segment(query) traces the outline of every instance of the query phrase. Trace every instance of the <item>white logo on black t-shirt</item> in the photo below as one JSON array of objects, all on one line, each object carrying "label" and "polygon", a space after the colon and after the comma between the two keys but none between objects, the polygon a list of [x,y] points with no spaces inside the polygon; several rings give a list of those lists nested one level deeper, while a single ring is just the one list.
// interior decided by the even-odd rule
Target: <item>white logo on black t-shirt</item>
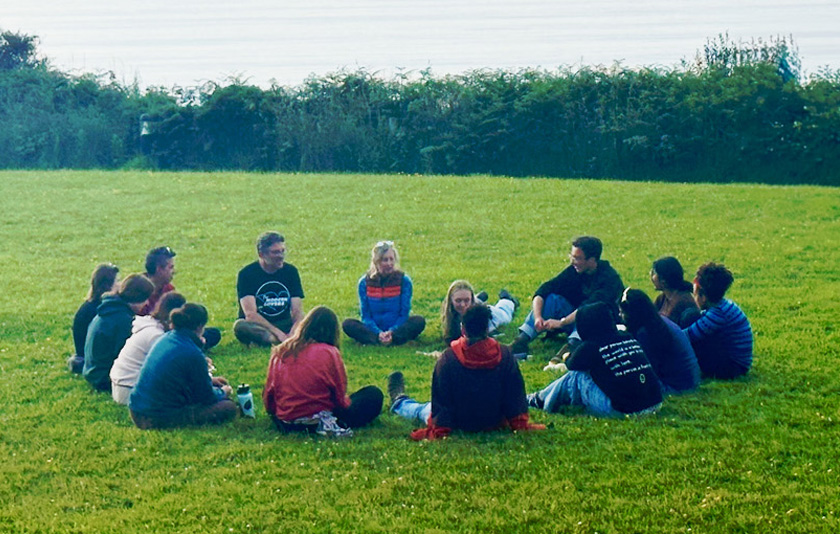
[{"label": "white logo on black t-shirt", "polygon": [[290,307],[290,292],[284,284],[276,281],[269,281],[260,286],[255,295],[258,312],[266,318],[271,318],[279,316],[288,311]]}]

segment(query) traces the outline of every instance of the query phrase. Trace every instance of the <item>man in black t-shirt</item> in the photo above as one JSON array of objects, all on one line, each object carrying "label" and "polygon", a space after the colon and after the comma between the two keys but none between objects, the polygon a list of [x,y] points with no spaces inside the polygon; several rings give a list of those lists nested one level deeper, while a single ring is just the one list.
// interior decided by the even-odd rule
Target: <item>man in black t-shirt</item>
[{"label": "man in black t-shirt", "polygon": [[237,292],[239,303],[239,318],[234,324],[234,334],[243,343],[254,343],[265,346],[280,343],[286,339],[295,325],[302,319],[302,301],[304,294],[297,269],[292,265],[285,262],[286,247],[284,237],[276,232],[266,232],[257,238],[257,249],[259,260],[246,266],[239,272],[237,280]]}]

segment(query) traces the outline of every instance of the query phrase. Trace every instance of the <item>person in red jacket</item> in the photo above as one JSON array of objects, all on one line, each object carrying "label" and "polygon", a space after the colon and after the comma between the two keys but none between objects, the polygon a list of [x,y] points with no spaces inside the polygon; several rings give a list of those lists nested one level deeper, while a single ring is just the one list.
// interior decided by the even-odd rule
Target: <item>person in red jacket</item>
[{"label": "person in red jacket", "polygon": [[348,436],[353,435],[349,429],[365,426],[374,420],[381,412],[384,395],[376,386],[367,386],[351,394],[347,395],[347,374],[339,349],[340,331],[335,313],[327,307],[317,306],[309,312],[283,343],[273,348],[263,395],[265,409],[281,432],[305,432],[325,435]]},{"label": "person in red jacket", "polygon": [[516,430],[545,429],[544,425],[530,424],[523,378],[509,348],[500,344],[487,333],[492,314],[484,304],[475,304],[466,310],[463,316],[463,335],[452,343],[437,362],[432,378],[431,403],[420,403],[406,396],[403,375],[398,371],[390,375],[388,391],[392,401],[391,411],[400,416],[426,423],[426,427],[413,431],[411,437],[416,440],[435,439],[447,436],[454,429],[470,432],[484,431],[507,427]]}]

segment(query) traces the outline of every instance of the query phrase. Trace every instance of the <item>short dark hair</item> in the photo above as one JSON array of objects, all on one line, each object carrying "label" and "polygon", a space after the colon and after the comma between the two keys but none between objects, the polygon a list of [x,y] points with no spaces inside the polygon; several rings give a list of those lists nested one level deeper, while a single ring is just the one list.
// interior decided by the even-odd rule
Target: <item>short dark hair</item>
[{"label": "short dark hair", "polygon": [[594,258],[599,261],[603,249],[601,240],[596,237],[590,236],[580,236],[573,240],[572,245],[574,247],[580,248],[583,252],[585,256],[585,259]]},{"label": "short dark hair", "polygon": [[150,250],[146,256],[145,263],[145,267],[147,275],[154,275],[159,267],[165,266],[169,259],[173,258],[177,255],[169,246],[162,246]]},{"label": "short dark hair", "polygon": [[701,295],[705,296],[709,302],[716,303],[722,300],[726,292],[732,284],[734,280],[733,273],[722,264],[717,264],[712,261],[701,266],[698,270],[694,281],[699,287]]},{"label": "short dark hair", "polygon": [[480,303],[476,303],[469,307],[464,313],[462,320],[463,327],[468,338],[473,339],[478,339],[487,337],[489,323],[492,317],[492,313],[488,307]]},{"label": "short dark hair", "polygon": [[258,254],[261,255],[268,251],[270,247],[277,243],[285,242],[285,239],[283,235],[275,231],[266,231],[257,238],[256,245]]}]

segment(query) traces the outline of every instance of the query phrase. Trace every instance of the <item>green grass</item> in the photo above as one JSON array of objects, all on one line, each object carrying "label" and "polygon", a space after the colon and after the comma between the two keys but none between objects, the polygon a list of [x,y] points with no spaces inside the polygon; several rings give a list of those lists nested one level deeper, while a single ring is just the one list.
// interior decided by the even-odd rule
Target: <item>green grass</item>
[{"label": "green grass", "polygon": [[[729,185],[717,186],[568,180],[335,175],[216,174],[121,172],[1,172],[0,191],[0,532],[650,532],[837,532],[840,528],[838,318],[840,314],[840,197],[834,188]],[[372,242],[393,238],[415,286],[414,312],[426,316],[429,325],[417,343],[397,348],[362,348],[345,340],[342,347],[352,390],[372,382],[384,389],[389,371],[404,369],[410,393],[427,400],[433,361],[414,352],[440,349],[439,304],[451,280],[462,277],[492,294],[505,286],[525,302],[532,291],[566,264],[570,238],[583,233],[601,236],[608,258],[629,285],[653,292],[647,275],[653,258],[676,254],[689,271],[708,260],[724,261],[737,276],[730,294],[752,320],[756,342],[755,366],[746,378],[730,382],[704,382],[697,393],[667,400],[658,417],[623,421],[594,419],[575,411],[553,416],[533,411],[532,418],[551,427],[544,433],[457,435],[443,442],[413,443],[407,437],[414,425],[386,414],[347,442],[278,435],[261,408],[255,420],[238,420],[226,427],[143,432],[134,428],[125,409],[64,370],[71,343],[69,324],[87,289],[90,272],[99,261],[115,261],[124,273],[141,270],[146,250],[164,243],[177,250],[175,285],[191,299],[204,303],[225,337],[212,356],[221,374],[262,391],[268,351],[243,349],[229,333],[237,310],[234,286],[237,270],[255,258],[254,237],[269,228],[287,235],[288,259],[302,272],[306,309],[325,303],[343,318],[357,314],[356,281],[367,266]],[[529,392],[555,378],[540,369],[558,345],[533,342],[536,360],[521,364]],[[511,340],[525,313],[520,309],[502,340]]]}]

